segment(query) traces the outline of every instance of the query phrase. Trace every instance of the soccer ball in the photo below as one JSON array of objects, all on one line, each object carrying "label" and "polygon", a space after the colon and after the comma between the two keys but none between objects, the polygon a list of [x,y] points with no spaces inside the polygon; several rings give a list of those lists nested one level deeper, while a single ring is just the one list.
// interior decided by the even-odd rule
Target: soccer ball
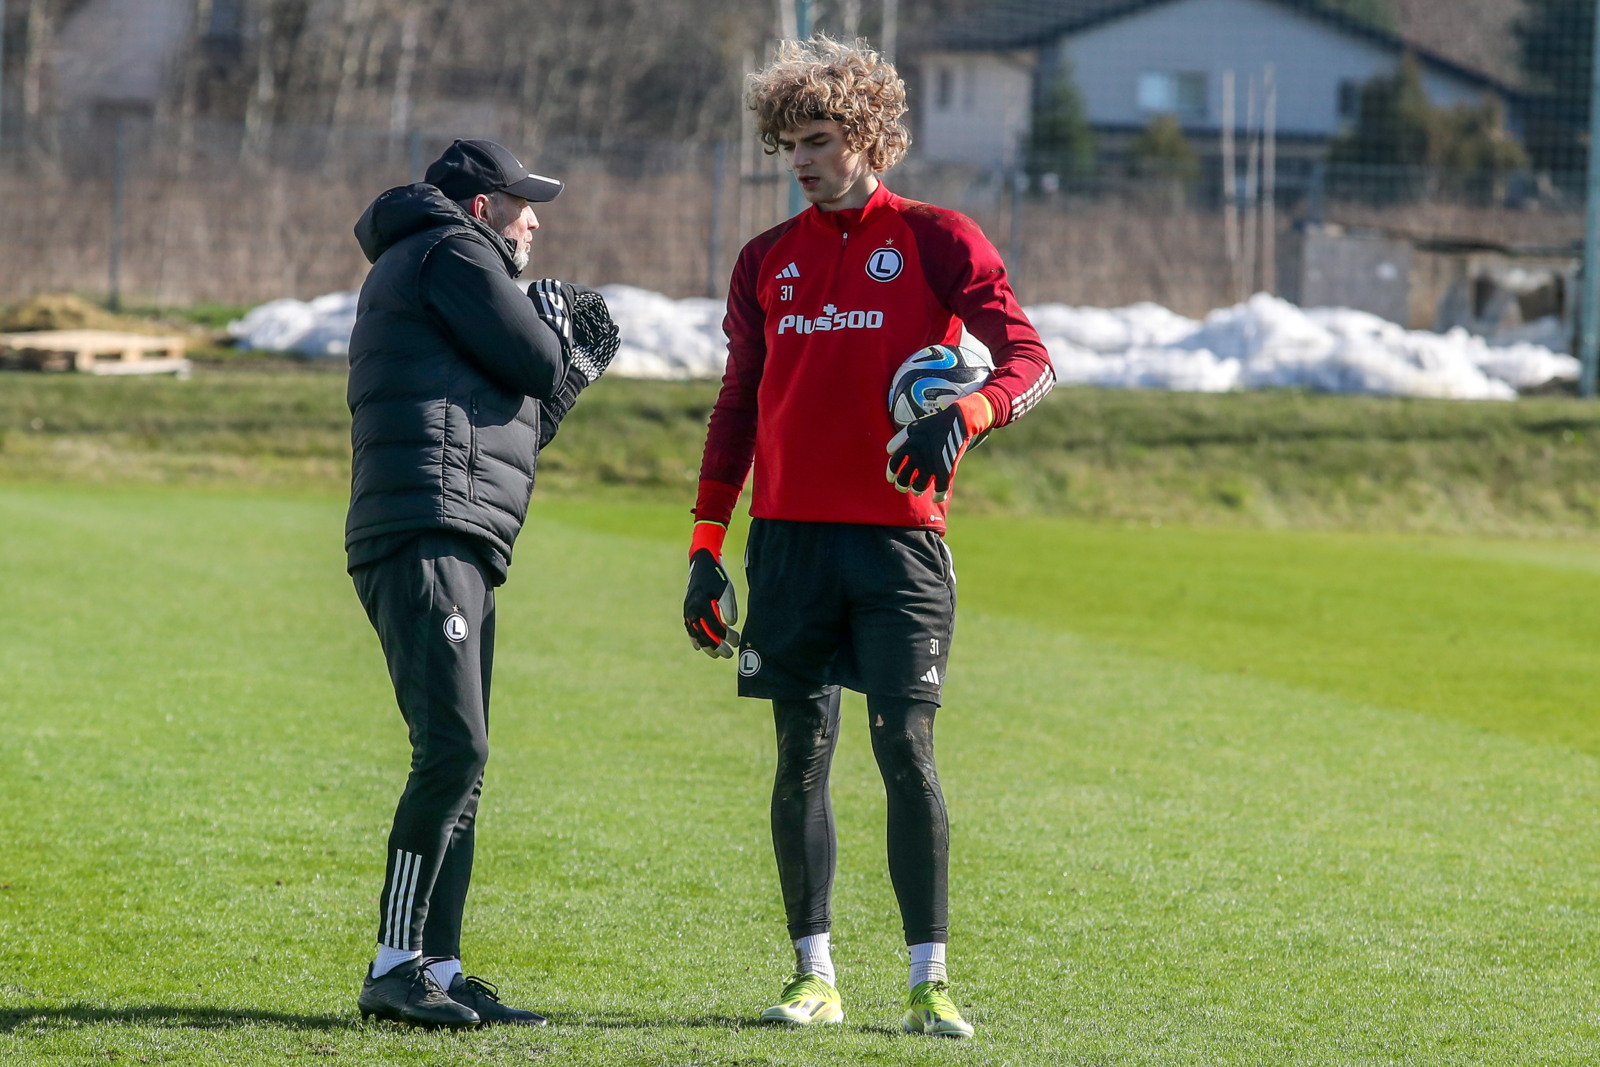
[{"label": "soccer ball", "polygon": [[986,354],[954,345],[936,344],[922,349],[907,358],[896,371],[892,379],[888,396],[889,413],[897,426],[905,426],[917,419],[943,409],[958,399],[980,388],[989,379],[994,366]]}]

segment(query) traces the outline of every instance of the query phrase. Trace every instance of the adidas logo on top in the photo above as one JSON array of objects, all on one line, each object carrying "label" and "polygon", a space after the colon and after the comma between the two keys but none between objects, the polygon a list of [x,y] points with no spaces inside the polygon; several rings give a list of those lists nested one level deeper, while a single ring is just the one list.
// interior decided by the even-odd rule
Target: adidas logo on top
[{"label": "adidas logo on top", "polygon": [[795,278],[800,277],[800,272],[796,262],[792,262],[774,277],[778,279]]}]

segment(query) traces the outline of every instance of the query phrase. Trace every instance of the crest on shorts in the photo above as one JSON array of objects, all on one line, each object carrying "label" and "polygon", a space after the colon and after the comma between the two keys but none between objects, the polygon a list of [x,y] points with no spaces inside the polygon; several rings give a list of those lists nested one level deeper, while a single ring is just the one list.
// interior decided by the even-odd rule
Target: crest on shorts
[{"label": "crest on shorts", "polygon": [[443,629],[446,637],[452,642],[459,643],[465,640],[469,633],[467,621],[461,613],[452,613],[445,620]]},{"label": "crest on shorts", "polygon": [[751,677],[758,673],[762,663],[759,653],[752,649],[745,649],[739,654],[738,668],[740,676]]}]

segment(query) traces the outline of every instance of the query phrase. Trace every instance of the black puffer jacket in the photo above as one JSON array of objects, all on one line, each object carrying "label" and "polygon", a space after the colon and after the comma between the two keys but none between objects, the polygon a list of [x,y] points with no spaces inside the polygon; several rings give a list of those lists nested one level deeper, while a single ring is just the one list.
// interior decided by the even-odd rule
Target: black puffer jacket
[{"label": "black puffer jacket", "polygon": [[351,346],[348,401],[352,414],[353,471],[345,540],[353,566],[372,557],[372,549],[411,531],[443,528],[480,538],[502,577],[529,506],[537,455],[586,382],[569,364],[559,337],[537,315],[524,289],[513,282],[514,262],[507,241],[462,210],[431,185],[419,184],[388,190],[369,207],[356,226],[356,236],[373,267],[361,289]]}]

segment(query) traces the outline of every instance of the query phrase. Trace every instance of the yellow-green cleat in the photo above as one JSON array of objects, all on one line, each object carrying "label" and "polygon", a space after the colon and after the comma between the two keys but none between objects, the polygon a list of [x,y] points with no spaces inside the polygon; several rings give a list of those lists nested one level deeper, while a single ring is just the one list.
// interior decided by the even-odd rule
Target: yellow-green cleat
[{"label": "yellow-green cleat", "polygon": [[764,1010],[759,1017],[760,1023],[799,1026],[817,1024],[835,1024],[843,1022],[844,1014],[839,994],[835,987],[813,973],[794,976],[784,989],[779,1003]]},{"label": "yellow-green cleat", "polygon": [[974,1027],[963,1019],[949,994],[947,982],[935,980],[921,982],[910,992],[902,1028],[907,1032],[960,1039],[973,1036]]}]

